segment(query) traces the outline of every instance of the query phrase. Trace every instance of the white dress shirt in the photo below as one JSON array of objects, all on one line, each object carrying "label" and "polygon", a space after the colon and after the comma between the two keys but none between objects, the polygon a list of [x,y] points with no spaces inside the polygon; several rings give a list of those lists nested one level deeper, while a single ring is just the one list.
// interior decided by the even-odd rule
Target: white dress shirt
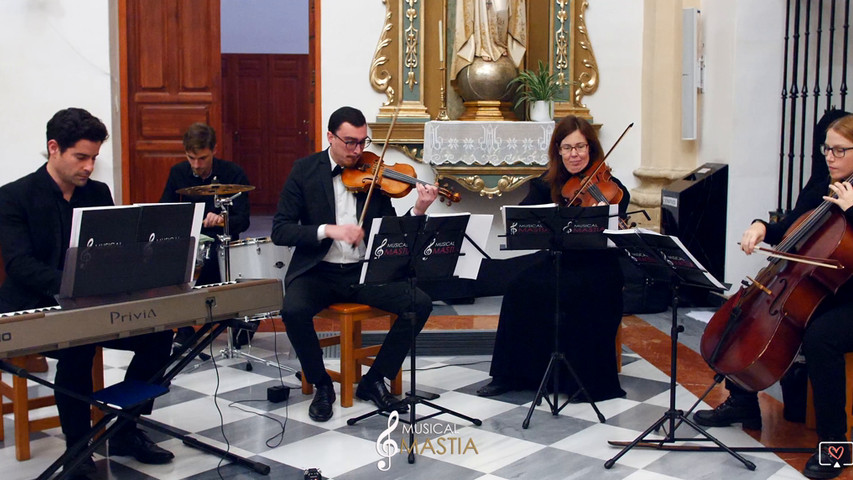
[{"label": "white dress shirt", "polygon": [[[331,177],[335,200],[335,221],[336,225],[357,224],[358,220],[357,207],[355,193],[348,191],[343,183],[341,174]],[[364,241],[360,242],[358,248],[354,248],[351,244],[337,240],[332,243],[329,250],[323,259],[325,262],[342,264],[359,262],[363,259],[366,249]],[[326,223],[318,228],[317,235],[318,241],[329,237],[325,234]],[[330,169],[332,170],[338,165],[332,158],[332,151],[329,149],[330,163]]]}]

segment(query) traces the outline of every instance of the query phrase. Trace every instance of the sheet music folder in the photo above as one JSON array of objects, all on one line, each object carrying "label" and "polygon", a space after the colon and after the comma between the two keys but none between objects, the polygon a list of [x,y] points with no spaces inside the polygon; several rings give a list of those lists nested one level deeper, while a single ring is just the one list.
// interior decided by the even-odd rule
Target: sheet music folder
[{"label": "sheet music folder", "polygon": [[424,216],[386,217],[375,219],[371,229],[372,235],[367,245],[366,260],[362,270],[361,283],[380,283],[406,278],[411,264],[418,279],[435,280],[457,276],[461,278],[476,278],[482,256],[469,246],[470,241],[485,241],[488,231],[487,227],[491,222],[492,215],[474,215],[466,214],[440,214]]},{"label": "sheet music folder", "polygon": [[72,219],[72,237],[66,254],[60,291],[56,298],[63,309],[68,309],[182,292],[190,289],[204,204],[159,204],[75,209]]},{"label": "sheet music folder", "polygon": [[618,205],[613,205],[594,207],[560,207],[555,204],[538,205],[504,206],[502,209],[505,229],[506,249],[513,250],[540,249],[555,248],[555,235],[559,235],[557,247],[565,250],[576,249],[602,249],[607,247],[607,239],[602,233],[608,228],[615,229],[618,221]]},{"label": "sheet music folder", "polygon": [[660,280],[671,280],[676,274],[682,282],[714,291],[724,292],[727,288],[705,269],[687,249],[677,237],[664,235],[646,229],[636,228],[621,230],[606,230],[603,234],[618,247],[625,251],[630,260],[645,271],[653,278]]}]

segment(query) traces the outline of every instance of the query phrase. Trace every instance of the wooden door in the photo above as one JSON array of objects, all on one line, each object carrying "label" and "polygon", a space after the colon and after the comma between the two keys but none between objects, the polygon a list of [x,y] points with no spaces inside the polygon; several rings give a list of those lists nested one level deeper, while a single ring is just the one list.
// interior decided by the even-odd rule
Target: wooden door
[{"label": "wooden door", "polygon": [[274,214],[282,185],[289,174],[295,160],[309,154],[313,148],[313,129],[310,124],[311,90],[308,55],[260,54],[222,54],[223,116],[222,155],[242,166],[251,182],[256,188],[251,194],[252,214]]},{"label": "wooden door", "polygon": [[206,122],[219,132],[221,128],[220,83],[220,2],[207,0],[119,0],[120,38],[120,60],[122,67],[122,133],[123,203],[159,201],[171,165],[185,160],[182,138],[184,131],[192,122]]}]

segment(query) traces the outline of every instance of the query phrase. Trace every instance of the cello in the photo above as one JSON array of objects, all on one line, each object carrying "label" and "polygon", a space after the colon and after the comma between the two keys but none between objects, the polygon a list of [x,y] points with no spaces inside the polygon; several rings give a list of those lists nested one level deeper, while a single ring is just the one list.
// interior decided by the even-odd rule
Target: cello
[{"label": "cello", "polygon": [[[757,391],[765,389],[780,379],[793,362],[799,349],[806,326],[822,301],[836,293],[853,275],[853,229],[847,222],[844,214],[829,201],[825,199],[818,207],[798,218],[788,230],[776,250],[783,258],[773,257],[751,282],[744,281],[744,286],[723,305],[712,317],[702,336],[700,350],[703,357],[712,368],[746,390]],[[841,268],[821,268],[832,264],[818,265],[793,260],[789,254],[834,260]],[[844,181],[853,182],[853,174]]]}]

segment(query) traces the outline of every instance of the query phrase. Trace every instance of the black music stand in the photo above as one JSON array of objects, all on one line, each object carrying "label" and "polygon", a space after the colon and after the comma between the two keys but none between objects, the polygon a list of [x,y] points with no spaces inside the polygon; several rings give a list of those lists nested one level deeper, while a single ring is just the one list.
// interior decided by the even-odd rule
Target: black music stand
[{"label": "black music stand", "polygon": [[[415,312],[417,277],[432,280],[450,278],[454,273],[461,250],[463,239],[467,237],[468,214],[461,215],[382,217],[381,222],[375,221],[372,230],[374,234],[368,246],[367,264],[362,272],[361,282],[376,284],[407,280],[411,291],[410,309],[399,316],[398,321],[409,321],[412,327],[410,351],[410,390],[401,402],[409,405],[409,420],[399,420],[413,426],[418,422],[424,421],[444,413],[453,415],[480,426],[482,421],[432,403],[416,392],[416,316]],[[353,425],[362,420],[379,414],[388,415],[386,411],[378,409],[346,421],[348,425]],[[438,411],[416,419],[416,406],[419,402]],[[415,448],[408,454],[408,463],[414,463]],[[410,431],[409,446],[414,444],[414,427]]]},{"label": "black music stand", "polygon": [[[560,207],[554,204],[530,206],[504,206],[504,220],[506,231],[507,249],[541,249],[549,251],[555,271],[554,328],[554,345],[548,364],[533,401],[522,425],[524,429],[528,428],[534,411],[544,398],[549,407],[551,414],[556,416],[581,393],[591,406],[601,423],[605,423],[606,419],[590,396],[576,372],[566,357],[560,345],[561,301],[560,302],[561,282],[560,278],[562,251],[572,249],[599,249],[607,247],[606,238],[600,233],[607,228],[611,218],[615,220],[617,214],[611,211],[611,206],[591,207]],[[576,382],[578,389],[575,393],[567,397],[563,403],[559,404],[559,369],[562,365]],[[550,399],[548,394],[549,385],[553,385]]]},{"label": "black music stand", "polygon": [[[677,319],[677,311],[679,303],[679,286],[686,286],[702,289],[713,292],[721,292],[725,290],[725,286],[715,279],[690,253],[677,238],[639,229],[608,231],[604,234],[627,254],[629,258],[649,276],[657,280],[668,281],[671,286],[671,350],[669,400],[669,408],[661,417],[631,442],[608,442],[612,445],[624,446],[619,453],[605,462],[604,466],[608,469],[620,458],[632,448],[641,444],[665,445],[680,442],[710,441],[718,445],[716,451],[725,451],[741,462],[750,470],[755,470],[755,465],[691,420],[683,411],[676,408],[676,391],[678,334],[683,331],[683,326],[679,325]],[[676,436],[676,429],[684,422],[705,438],[680,438]],[[658,431],[668,423],[668,427],[663,438],[651,439],[646,438],[650,433]]]}]

